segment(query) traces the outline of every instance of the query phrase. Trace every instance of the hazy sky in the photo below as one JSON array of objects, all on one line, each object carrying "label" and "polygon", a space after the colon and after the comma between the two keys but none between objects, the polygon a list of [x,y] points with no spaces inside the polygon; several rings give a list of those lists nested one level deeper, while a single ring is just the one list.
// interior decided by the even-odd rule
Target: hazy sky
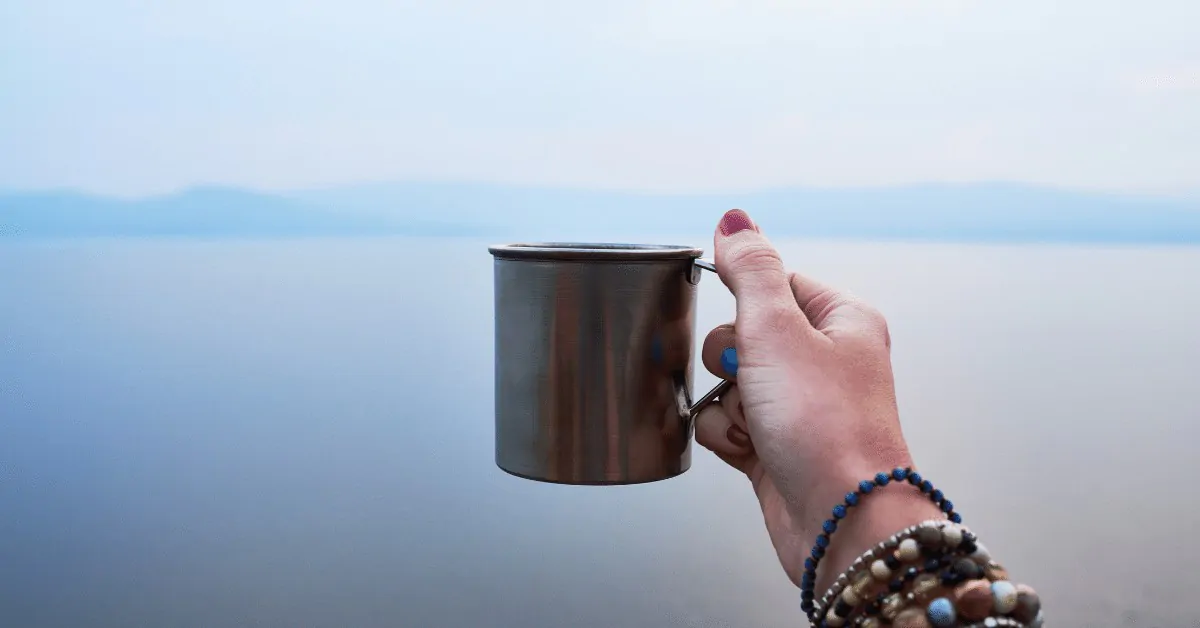
[{"label": "hazy sky", "polygon": [[203,182],[283,189],[377,180],[472,180],[694,191],[782,185],[853,185],[919,181],[1014,180],[1084,188],[1181,193],[1200,191],[1200,3],[1195,0],[1118,1],[766,0],[583,1],[569,0],[324,0],[1,0],[0,5],[0,188],[75,187],[114,194],[149,194]]}]

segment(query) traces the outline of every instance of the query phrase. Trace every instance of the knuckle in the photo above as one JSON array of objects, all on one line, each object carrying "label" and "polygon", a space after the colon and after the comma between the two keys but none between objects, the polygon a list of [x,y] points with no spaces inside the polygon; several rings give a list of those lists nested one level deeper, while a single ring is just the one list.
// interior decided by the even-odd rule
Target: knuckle
[{"label": "knuckle", "polygon": [[736,248],[730,252],[729,261],[734,267],[747,271],[783,271],[783,265],[781,257],[776,249],[766,242],[752,242]]},{"label": "knuckle", "polygon": [[869,323],[872,328],[879,330],[887,330],[887,320],[883,313],[876,307],[860,300],[854,299],[853,302],[860,312],[865,321]]},{"label": "knuckle", "polygon": [[876,307],[853,296],[847,296],[846,301],[846,306],[854,308],[858,313],[862,324],[860,331],[861,335],[873,339],[880,339],[889,349],[891,344],[890,334],[887,320],[884,314]]}]

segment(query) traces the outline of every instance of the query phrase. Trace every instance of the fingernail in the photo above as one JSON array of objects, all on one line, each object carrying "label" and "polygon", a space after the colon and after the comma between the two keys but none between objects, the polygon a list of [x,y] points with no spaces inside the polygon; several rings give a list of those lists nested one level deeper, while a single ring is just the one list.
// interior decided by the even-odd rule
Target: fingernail
[{"label": "fingernail", "polygon": [[748,447],[752,444],[748,434],[737,425],[730,425],[726,433],[726,437],[730,442],[739,447]]},{"label": "fingernail", "polygon": [[723,350],[720,356],[720,363],[723,370],[731,377],[736,377],[738,368],[738,360],[735,348],[730,347]]},{"label": "fingernail", "polygon": [[745,211],[738,209],[732,209],[725,213],[719,224],[719,229],[723,235],[728,236],[741,231],[754,229],[754,223]]}]

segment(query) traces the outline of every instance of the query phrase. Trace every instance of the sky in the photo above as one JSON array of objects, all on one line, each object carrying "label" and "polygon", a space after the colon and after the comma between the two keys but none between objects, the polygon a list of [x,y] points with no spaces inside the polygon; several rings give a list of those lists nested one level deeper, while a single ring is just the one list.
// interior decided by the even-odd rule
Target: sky
[{"label": "sky", "polygon": [[847,0],[823,2],[748,0],[503,0],[323,0],[3,0],[0,4],[0,189],[68,188],[131,197],[214,183],[275,191],[376,181],[471,181],[631,190],[706,192],[785,186],[869,186],[919,182],[1014,181],[1088,190],[1191,195],[1200,193],[1200,7],[1194,0],[1062,0]]}]

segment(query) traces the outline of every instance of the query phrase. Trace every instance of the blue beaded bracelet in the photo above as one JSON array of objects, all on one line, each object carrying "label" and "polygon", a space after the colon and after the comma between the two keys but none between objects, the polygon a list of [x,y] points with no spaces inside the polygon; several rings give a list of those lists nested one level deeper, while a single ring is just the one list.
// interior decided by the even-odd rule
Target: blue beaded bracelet
[{"label": "blue beaded bracelet", "polygon": [[833,506],[832,517],[822,524],[822,533],[818,535],[810,553],[804,562],[804,569],[801,579],[801,607],[811,621],[816,624],[816,606],[814,602],[815,594],[816,569],[825,554],[831,538],[838,528],[838,522],[848,515],[849,509],[859,504],[861,499],[872,492],[877,487],[884,487],[892,481],[906,481],[928,497],[954,523],[962,523],[962,518],[954,509],[952,502],[944,497],[942,491],[935,489],[931,482],[925,479],[917,472],[908,467],[903,468],[897,467],[889,473],[881,472],[875,475],[872,479],[859,482],[857,489],[846,494],[844,502]]}]

